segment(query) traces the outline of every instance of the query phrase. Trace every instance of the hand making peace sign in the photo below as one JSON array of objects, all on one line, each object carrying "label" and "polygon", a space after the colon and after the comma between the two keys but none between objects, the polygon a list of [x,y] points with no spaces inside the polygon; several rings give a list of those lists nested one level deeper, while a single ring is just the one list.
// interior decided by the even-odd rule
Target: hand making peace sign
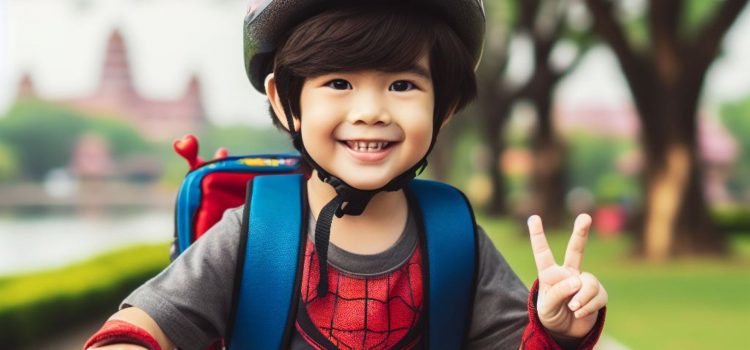
[{"label": "hand making peace sign", "polygon": [[572,236],[568,244],[563,265],[558,265],[547,242],[540,217],[535,215],[529,218],[528,222],[531,244],[538,272],[539,288],[537,299],[537,310],[539,319],[544,327],[553,334],[579,338],[587,334],[596,323],[599,310],[607,304],[608,296],[604,288],[594,275],[580,270],[591,221],[591,217],[585,214],[581,214],[576,218]]}]

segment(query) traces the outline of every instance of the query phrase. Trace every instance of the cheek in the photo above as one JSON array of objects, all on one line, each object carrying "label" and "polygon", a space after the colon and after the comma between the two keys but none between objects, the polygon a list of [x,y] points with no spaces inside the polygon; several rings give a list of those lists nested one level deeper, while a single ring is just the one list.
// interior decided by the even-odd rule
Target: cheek
[{"label": "cheek", "polygon": [[[302,125],[301,132],[306,148],[310,151],[319,150],[323,152],[329,152],[334,145],[331,141],[332,130],[324,120],[317,118],[311,113],[306,115],[302,119]],[[305,122],[313,120],[316,122]]]},{"label": "cheek", "polygon": [[407,134],[407,138],[409,139],[414,152],[418,152],[422,156],[428,149],[432,140],[433,126],[433,117],[431,108],[415,108],[407,112],[409,112],[406,119],[402,125]]},{"label": "cheek", "polygon": [[427,127],[421,128],[418,133],[415,133],[414,138],[416,140],[415,145],[417,152],[420,156],[420,158],[425,155],[429,148],[432,140],[432,129],[431,124]]},{"label": "cheek", "polygon": [[318,97],[313,94],[307,94],[303,92],[300,100],[301,106],[301,131],[305,146],[309,150],[313,148],[317,149],[326,148],[328,144],[320,141],[329,139],[333,134],[333,130],[335,126],[335,121],[333,117],[336,112],[330,108],[330,104],[327,104]]}]

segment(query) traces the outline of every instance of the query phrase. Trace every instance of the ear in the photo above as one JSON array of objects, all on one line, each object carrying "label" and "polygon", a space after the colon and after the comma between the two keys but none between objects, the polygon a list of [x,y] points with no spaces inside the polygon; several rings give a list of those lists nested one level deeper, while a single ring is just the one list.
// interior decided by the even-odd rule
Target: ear
[{"label": "ear", "polygon": [[[271,106],[278,121],[288,130],[290,130],[285,112],[279,96],[273,72],[266,77],[264,85],[265,85],[265,90]],[[299,130],[300,125],[298,118],[293,118],[293,124],[294,130]]]}]

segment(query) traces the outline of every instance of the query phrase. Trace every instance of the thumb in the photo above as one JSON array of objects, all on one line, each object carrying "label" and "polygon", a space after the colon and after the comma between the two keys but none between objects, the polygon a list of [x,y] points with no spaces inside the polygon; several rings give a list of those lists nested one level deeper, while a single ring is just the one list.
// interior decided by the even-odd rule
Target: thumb
[{"label": "thumb", "polygon": [[571,298],[581,287],[582,283],[579,276],[571,276],[551,286],[538,300],[538,309],[541,314],[545,311],[554,312],[562,308],[567,304],[567,300]]}]

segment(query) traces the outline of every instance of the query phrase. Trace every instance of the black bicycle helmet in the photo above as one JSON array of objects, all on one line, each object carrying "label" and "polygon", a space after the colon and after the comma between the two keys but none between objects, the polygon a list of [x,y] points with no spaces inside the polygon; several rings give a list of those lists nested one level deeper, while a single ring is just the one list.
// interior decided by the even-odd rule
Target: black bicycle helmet
[{"label": "black bicycle helmet", "polygon": [[[266,76],[272,72],[275,52],[283,37],[292,29],[303,21],[329,9],[345,6],[349,7],[363,5],[409,6],[428,11],[442,19],[458,36],[470,53],[476,68],[481,57],[485,26],[485,16],[482,0],[273,0],[257,0],[249,7],[244,23],[244,43],[245,69],[254,88],[260,92],[265,93],[264,83]],[[309,165],[316,170],[319,178],[333,187],[338,195],[325,205],[318,216],[315,231],[315,248],[320,260],[320,278],[317,289],[319,295],[327,294],[327,253],[333,216],[360,215],[374,195],[383,191],[396,191],[403,188],[420,173],[427,163],[427,156],[433,148],[440,125],[440,121],[436,121],[432,138],[427,154],[417,163],[382,187],[374,190],[365,190],[354,188],[318,165],[307,152],[299,130],[289,129],[294,146]],[[293,116],[287,115],[288,126],[294,125],[292,121]]]},{"label": "black bicycle helmet", "polygon": [[264,81],[266,77],[272,70],[273,56],[281,38],[286,32],[301,22],[327,9],[343,5],[350,6],[357,1],[364,4],[392,3],[396,6],[407,3],[419,6],[424,6],[441,17],[457,34],[472,55],[476,67],[481,57],[485,27],[485,16],[482,0],[401,0],[397,2],[392,0],[255,0],[249,8],[244,21],[244,44],[245,68],[248,76],[254,88],[260,92],[265,94]]}]

